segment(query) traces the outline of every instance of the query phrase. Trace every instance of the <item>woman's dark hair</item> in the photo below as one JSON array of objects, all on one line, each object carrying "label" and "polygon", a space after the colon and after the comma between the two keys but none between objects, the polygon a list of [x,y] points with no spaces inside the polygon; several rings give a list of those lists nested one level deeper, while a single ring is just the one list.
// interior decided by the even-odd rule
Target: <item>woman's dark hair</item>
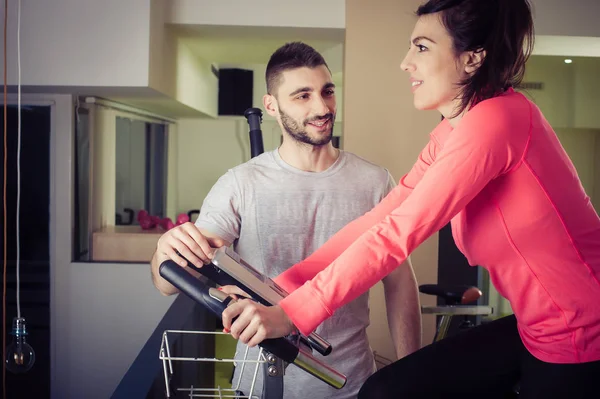
[{"label": "woman's dark hair", "polygon": [[420,16],[439,12],[441,21],[452,38],[454,49],[457,55],[467,51],[485,51],[486,55],[478,69],[469,77],[460,83],[461,91],[459,97],[461,102],[456,115],[478,102],[496,96],[510,87],[514,87],[520,84],[525,72],[525,65],[532,51],[534,42],[534,28],[529,0],[429,0],[418,8],[416,14]]}]

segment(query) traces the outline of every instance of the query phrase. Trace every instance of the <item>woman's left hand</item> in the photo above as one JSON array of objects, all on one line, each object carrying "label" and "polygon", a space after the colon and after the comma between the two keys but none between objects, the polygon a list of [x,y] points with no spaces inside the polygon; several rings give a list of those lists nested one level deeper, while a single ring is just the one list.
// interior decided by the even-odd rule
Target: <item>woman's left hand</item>
[{"label": "woman's left hand", "polygon": [[[249,299],[236,300],[237,301],[226,308],[222,314],[222,320],[224,328],[230,331],[233,338],[238,339],[250,347],[254,347],[267,338],[277,338],[286,336],[296,329],[293,324],[282,308],[276,305],[268,307]],[[233,325],[232,320],[237,317]]]}]

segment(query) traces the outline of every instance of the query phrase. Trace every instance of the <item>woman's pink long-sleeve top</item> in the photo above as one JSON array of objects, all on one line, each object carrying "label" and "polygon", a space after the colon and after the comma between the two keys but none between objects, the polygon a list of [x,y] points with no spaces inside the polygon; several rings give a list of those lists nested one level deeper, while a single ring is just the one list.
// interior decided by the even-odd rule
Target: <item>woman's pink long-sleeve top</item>
[{"label": "woman's pink long-sleeve top", "polygon": [[472,265],[480,265],[489,270],[491,279],[499,293],[509,300],[517,318],[520,335],[529,352],[543,361],[555,363],[573,363],[600,360],[600,220],[581,184],[574,167],[552,129],[537,107],[521,94],[509,89],[503,95],[481,102],[472,108],[453,129],[445,119],[431,133],[430,140],[410,172],[401,179],[398,186],[374,209],[346,226],[308,258],[277,277],[276,282],[292,293],[279,304],[301,332],[308,334],[340,307],[366,291],[404,261],[415,248],[450,221],[457,246]]}]

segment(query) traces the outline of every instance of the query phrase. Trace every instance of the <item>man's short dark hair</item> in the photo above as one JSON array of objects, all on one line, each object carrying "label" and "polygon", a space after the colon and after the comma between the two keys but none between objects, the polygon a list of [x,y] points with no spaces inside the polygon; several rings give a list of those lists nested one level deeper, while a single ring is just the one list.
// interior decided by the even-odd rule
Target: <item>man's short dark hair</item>
[{"label": "man's short dark hair", "polygon": [[270,58],[267,66],[265,75],[267,86],[267,93],[273,95],[281,82],[282,74],[284,71],[302,67],[315,68],[324,64],[329,71],[329,68],[321,54],[312,47],[302,42],[291,42],[284,45],[275,51]]}]

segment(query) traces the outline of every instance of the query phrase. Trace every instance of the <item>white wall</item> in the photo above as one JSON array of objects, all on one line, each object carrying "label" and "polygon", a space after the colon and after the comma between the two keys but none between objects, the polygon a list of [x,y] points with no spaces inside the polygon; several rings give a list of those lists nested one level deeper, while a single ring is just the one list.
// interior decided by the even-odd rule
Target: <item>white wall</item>
[{"label": "white wall", "polygon": [[176,46],[177,50],[176,61],[176,85],[174,98],[178,101],[190,107],[201,111],[210,116],[216,117],[218,113],[218,78],[212,74],[210,63],[197,57],[189,48],[186,44],[178,40]]},{"label": "white wall", "polygon": [[591,128],[600,129],[600,81],[597,76],[600,74],[600,58],[586,58],[582,57],[574,60],[573,64],[575,72],[574,83],[574,89],[576,94],[573,105],[574,109],[574,126],[580,128]]},{"label": "white wall", "polygon": [[600,37],[567,36],[547,35],[537,35],[535,39],[535,45],[533,50],[533,54],[540,55],[560,56],[581,57],[591,56],[596,57],[600,57]]},{"label": "white wall", "polygon": [[167,19],[169,23],[183,24],[212,25],[272,26],[289,27],[345,28],[345,0],[304,0],[300,2],[290,1],[264,0],[257,0],[250,2],[242,0],[231,0],[227,1],[213,0],[173,0]]},{"label": "white wall", "polygon": [[154,89],[169,95],[174,96],[174,90],[176,83],[175,64],[176,66],[176,48],[173,46],[175,39],[171,31],[165,28],[165,19],[168,8],[168,3],[164,0],[150,0],[149,42],[149,66],[148,77],[149,85]]},{"label": "white wall", "polygon": [[[59,339],[68,345],[69,351],[63,354],[58,354],[59,360],[65,360],[69,366],[67,380],[65,385],[57,386],[53,391],[53,398],[109,398],[134,360],[154,329],[176,297],[163,297],[152,285],[149,266],[140,264],[113,264],[73,263],[69,265],[68,276],[70,285],[67,297],[68,308],[60,310],[69,315],[67,324],[61,327]],[[155,350],[158,358],[159,348]]]},{"label": "white wall", "polygon": [[600,140],[600,129],[564,129],[555,129],[560,142],[571,159],[576,169],[582,184],[588,196],[592,197],[595,189],[595,177],[600,171],[595,170],[595,159],[600,156],[596,151],[596,142]]},{"label": "white wall", "polygon": [[208,116],[216,117],[218,101],[218,80],[211,70],[211,66],[209,62],[198,57],[181,38],[177,36],[173,30],[165,26],[165,18],[169,3],[164,0],[151,0],[149,51],[150,60],[149,71],[149,86],[158,91],[193,109],[200,111]]},{"label": "white wall", "polygon": [[[344,55],[344,45],[345,44],[341,43],[326,50],[321,53],[328,65],[330,69],[334,75],[334,81],[336,78],[336,73],[343,73]],[[334,82],[340,86],[344,83],[342,82]]]},{"label": "white wall", "polygon": [[577,65],[571,64],[565,64],[562,58],[558,57],[542,56],[533,56],[529,60],[526,66],[526,73],[524,78],[524,82],[539,82],[543,83],[543,90],[533,90],[529,89],[522,92],[538,105],[551,125],[556,128],[563,127],[573,127],[574,120],[575,88],[574,84],[575,78],[574,71]]},{"label": "white wall", "polygon": [[[116,0],[94,1],[68,0],[22,0],[21,5],[21,64],[22,84],[32,86],[118,86],[143,87],[148,85],[150,0]],[[17,83],[17,1],[9,1],[8,36],[8,81],[10,85]],[[4,7],[0,8],[0,18],[4,20]]]},{"label": "white wall", "polygon": [[[197,119],[181,119],[178,124],[178,151],[177,160],[178,212],[186,212],[192,209],[199,209],[205,197],[218,178],[229,169],[250,159],[250,147],[247,120],[242,117],[221,117],[215,120]],[[280,141],[281,133],[275,120],[264,120],[262,126],[263,138],[265,152],[276,148]]]}]

